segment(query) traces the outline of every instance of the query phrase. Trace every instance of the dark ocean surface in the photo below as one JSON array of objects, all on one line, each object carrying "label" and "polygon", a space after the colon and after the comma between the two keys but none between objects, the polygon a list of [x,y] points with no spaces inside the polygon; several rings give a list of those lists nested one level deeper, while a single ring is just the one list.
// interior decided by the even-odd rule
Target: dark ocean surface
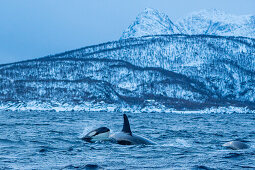
[{"label": "dark ocean surface", "polygon": [[[159,113],[133,113],[127,114],[131,125],[131,129],[135,134],[143,136],[154,141],[158,145],[148,146],[124,146],[108,142],[88,143],[81,140],[81,137],[91,130],[103,126],[110,128],[113,133],[122,130],[122,113],[84,112],[0,112],[0,169],[84,169],[88,168],[111,169],[216,169],[255,169],[255,114],[249,114],[181,114]],[[242,150],[231,150],[223,147],[222,144],[232,140],[240,140],[246,142],[251,148]]]}]

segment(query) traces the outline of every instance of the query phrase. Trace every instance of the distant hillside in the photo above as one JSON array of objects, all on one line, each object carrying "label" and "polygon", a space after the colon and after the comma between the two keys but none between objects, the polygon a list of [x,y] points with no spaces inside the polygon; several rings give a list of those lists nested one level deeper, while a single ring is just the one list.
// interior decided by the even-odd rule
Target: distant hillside
[{"label": "distant hillside", "polygon": [[255,39],[242,37],[231,37],[204,35],[160,35],[125,39],[92,46],[38,59],[3,65],[0,66],[0,109],[31,109],[76,108],[87,110],[121,111],[125,110],[140,111],[163,111],[175,109],[180,110],[191,110],[222,106],[239,106],[255,109]]}]

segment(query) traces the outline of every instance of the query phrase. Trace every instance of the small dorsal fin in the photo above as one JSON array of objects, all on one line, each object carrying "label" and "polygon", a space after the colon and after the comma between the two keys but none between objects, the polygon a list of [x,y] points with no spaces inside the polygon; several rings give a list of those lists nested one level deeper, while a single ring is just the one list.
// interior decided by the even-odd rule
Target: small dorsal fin
[{"label": "small dorsal fin", "polygon": [[129,122],[128,118],[126,114],[123,114],[124,121],[123,126],[122,132],[130,134],[132,137],[132,132],[131,131]]}]

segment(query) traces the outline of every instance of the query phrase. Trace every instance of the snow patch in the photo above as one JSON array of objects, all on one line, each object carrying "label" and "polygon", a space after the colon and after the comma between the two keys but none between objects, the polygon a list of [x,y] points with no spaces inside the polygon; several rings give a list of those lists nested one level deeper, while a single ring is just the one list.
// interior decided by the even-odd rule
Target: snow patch
[{"label": "snow patch", "polygon": [[45,103],[40,104],[35,102],[31,102],[28,104],[11,104],[5,105],[1,104],[0,107],[0,111],[53,111],[57,112],[74,111],[97,112],[110,112],[133,113],[163,113],[186,114],[220,114],[225,113],[223,114],[244,113],[242,114],[249,113],[255,113],[255,110],[251,110],[246,107],[236,107],[232,106],[226,107],[213,107],[200,110],[177,110],[173,108],[167,108],[158,104],[150,105],[142,108],[135,106],[134,107],[121,105],[107,104],[106,103],[102,104],[89,104],[75,105],[75,106],[67,104],[56,106],[52,106],[48,103],[49,104]]}]

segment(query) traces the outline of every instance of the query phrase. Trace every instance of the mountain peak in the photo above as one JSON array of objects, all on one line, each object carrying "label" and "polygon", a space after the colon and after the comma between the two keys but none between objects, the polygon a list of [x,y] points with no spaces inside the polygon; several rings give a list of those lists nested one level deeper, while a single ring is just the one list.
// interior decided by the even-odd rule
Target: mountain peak
[{"label": "mountain peak", "polygon": [[239,24],[246,21],[250,16],[251,15],[236,15],[228,14],[221,10],[217,9],[204,9],[196,12],[194,12],[187,16],[187,18],[192,17],[199,17],[213,21],[218,22],[228,22]]},{"label": "mountain peak", "polygon": [[148,7],[144,9],[143,13],[153,12],[157,13],[159,12],[155,9],[151,8],[148,8]]},{"label": "mountain peak", "polygon": [[250,15],[234,15],[228,14],[223,11],[216,9],[206,9],[195,12],[194,12],[190,14],[186,17],[181,19],[177,22],[177,24],[183,34],[207,34],[212,35],[233,36],[237,36],[254,37],[254,26],[252,20],[252,16]]},{"label": "mountain peak", "polygon": [[145,8],[137,17],[135,21],[122,33],[121,39],[124,39],[134,37],[139,37],[149,35],[175,34],[188,34],[192,35],[197,34],[213,35],[226,36],[239,36],[255,38],[255,16],[249,15],[234,15],[228,14],[221,10],[217,9],[205,9],[195,12],[191,13],[185,17],[180,19],[174,23],[172,22],[166,14],[162,13],[155,9],[149,8]]},{"label": "mountain peak", "polygon": [[144,36],[149,35],[169,34],[173,34],[173,33],[177,32],[177,30],[175,26],[171,20],[170,20],[166,14],[162,13],[155,9],[149,8],[145,8],[145,10],[139,14],[134,22],[129,26],[127,30],[124,31],[121,37],[121,39],[125,39],[127,38]]}]

